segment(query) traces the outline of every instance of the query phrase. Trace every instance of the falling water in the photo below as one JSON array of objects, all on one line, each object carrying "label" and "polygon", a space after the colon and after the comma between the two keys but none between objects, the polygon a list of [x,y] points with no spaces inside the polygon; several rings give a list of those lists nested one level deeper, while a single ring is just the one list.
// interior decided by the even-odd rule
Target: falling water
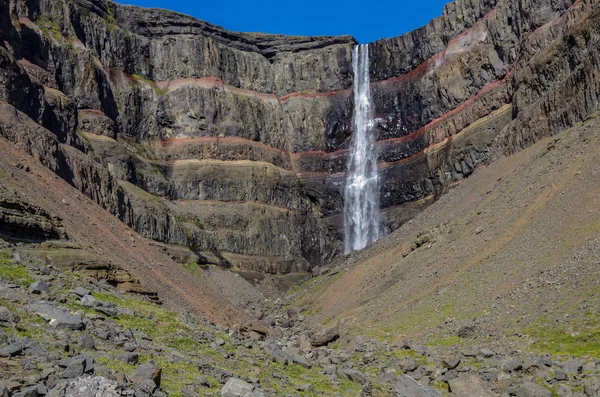
[{"label": "falling water", "polygon": [[361,249],[380,238],[379,192],[377,166],[377,152],[372,132],[374,124],[369,75],[369,58],[368,45],[356,45],[353,51],[354,94],[353,137],[349,159],[348,170],[344,195],[344,227],[345,253]]}]

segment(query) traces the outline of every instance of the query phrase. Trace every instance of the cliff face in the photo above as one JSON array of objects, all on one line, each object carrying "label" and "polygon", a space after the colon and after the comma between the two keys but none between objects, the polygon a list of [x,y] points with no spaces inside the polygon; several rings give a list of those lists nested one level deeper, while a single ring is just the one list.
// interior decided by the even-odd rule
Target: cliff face
[{"label": "cliff face", "polygon": [[[304,271],[327,262],[340,251],[342,191],[351,131],[352,105],[351,37],[303,37],[234,33],[184,15],[160,10],[148,10],[97,0],[0,0],[0,133],[40,159],[42,163],[145,236],[162,242],[190,246],[208,262],[234,265],[239,268],[275,272]],[[458,0],[445,8],[443,15],[417,31],[371,44],[371,67],[382,175],[382,205],[388,228],[392,230],[441,193],[446,186],[471,174],[476,166],[500,154],[509,153],[584,119],[597,109],[600,11],[597,0]]]}]

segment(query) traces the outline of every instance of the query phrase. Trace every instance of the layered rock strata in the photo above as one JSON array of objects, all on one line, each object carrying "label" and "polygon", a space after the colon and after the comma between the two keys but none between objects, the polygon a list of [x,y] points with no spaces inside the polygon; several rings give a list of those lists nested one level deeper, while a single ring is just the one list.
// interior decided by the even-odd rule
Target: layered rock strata
[{"label": "layered rock strata", "polygon": [[[340,251],[342,198],[353,112],[351,50],[356,41],[350,37],[304,38],[230,32],[187,16],[161,10],[148,10],[97,0],[0,1],[0,133],[40,159],[48,167],[145,236],[165,243],[186,245],[213,262],[250,270],[277,272],[301,272],[326,263]],[[554,134],[583,119],[598,108],[599,9],[597,0],[459,0],[446,6],[441,17],[412,33],[371,43],[371,73],[380,157],[382,209],[388,231],[397,227],[442,193],[446,188],[498,154],[512,153],[545,135]]]}]

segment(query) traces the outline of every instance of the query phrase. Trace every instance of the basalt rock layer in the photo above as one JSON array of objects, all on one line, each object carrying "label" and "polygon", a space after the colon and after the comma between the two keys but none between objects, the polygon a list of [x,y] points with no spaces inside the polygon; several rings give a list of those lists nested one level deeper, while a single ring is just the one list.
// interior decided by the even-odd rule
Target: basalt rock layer
[{"label": "basalt rock layer", "polygon": [[[234,33],[187,16],[161,10],[147,10],[99,0],[0,0],[0,134],[30,153],[64,179],[146,237],[165,243],[189,246],[205,261],[252,270],[275,272],[302,272],[326,263],[341,250],[341,210],[353,111],[351,53],[355,40],[350,37],[288,37],[277,35]],[[599,88],[600,9],[597,0],[456,0],[427,26],[399,37],[371,43],[371,71],[380,159],[382,208],[388,229],[395,229],[443,192],[444,188],[471,174],[476,167],[500,154],[512,152],[585,119],[597,109]]]}]

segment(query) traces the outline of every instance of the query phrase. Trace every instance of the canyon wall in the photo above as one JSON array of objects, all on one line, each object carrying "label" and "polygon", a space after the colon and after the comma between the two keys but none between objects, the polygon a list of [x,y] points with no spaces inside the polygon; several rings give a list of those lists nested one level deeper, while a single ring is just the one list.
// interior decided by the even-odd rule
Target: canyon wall
[{"label": "canyon wall", "polygon": [[[141,234],[159,242],[190,247],[204,262],[274,273],[303,272],[326,263],[341,252],[343,189],[352,126],[351,51],[355,41],[352,37],[289,37],[277,35],[234,33],[187,16],[163,10],[144,9],[98,0],[0,0],[0,132]],[[457,181],[471,174],[478,165],[526,146],[542,136],[554,134],[586,118],[597,109],[599,88],[600,10],[597,0],[459,0],[444,7],[443,15],[422,28],[398,37],[371,43],[371,68],[380,159],[382,209],[387,230],[395,229]]]}]

